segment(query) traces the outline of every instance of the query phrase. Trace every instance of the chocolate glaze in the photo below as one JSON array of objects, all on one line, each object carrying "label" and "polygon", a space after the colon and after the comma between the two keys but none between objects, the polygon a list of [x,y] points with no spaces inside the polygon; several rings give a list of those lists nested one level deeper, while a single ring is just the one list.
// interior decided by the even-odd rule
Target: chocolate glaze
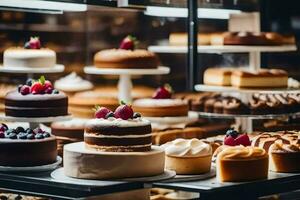
[{"label": "chocolate glaze", "polygon": [[108,126],[89,125],[86,125],[85,130],[86,133],[92,133],[96,135],[114,135],[118,136],[129,135],[143,135],[151,133],[152,129],[151,130],[151,125],[149,124],[150,125],[131,127],[126,127]]},{"label": "chocolate glaze", "polygon": [[85,143],[92,145],[105,146],[125,146],[138,145],[142,145],[151,144],[152,140],[152,136],[135,138],[108,138],[90,137],[85,135],[84,139]]}]

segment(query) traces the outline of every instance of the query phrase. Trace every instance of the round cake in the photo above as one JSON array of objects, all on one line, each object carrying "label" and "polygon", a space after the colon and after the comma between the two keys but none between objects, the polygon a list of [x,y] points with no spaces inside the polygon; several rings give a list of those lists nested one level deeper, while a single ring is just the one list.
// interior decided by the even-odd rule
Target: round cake
[{"label": "round cake", "polygon": [[109,179],[151,176],[162,174],[164,171],[164,151],[157,147],[151,147],[151,126],[150,122],[142,118],[139,113],[134,113],[130,106],[125,104],[119,106],[114,112],[104,107],[100,107],[96,110],[95,115],[96,119],[89,120],[85,126],[84,142],[69,144],[64,146],[64,171],[67,176],[79,178],[94,179]]},{"label": "round cake", "polygon": [[56,138],[52,135],[44,131],[39,128],[33,129],[25,129],[21,127],[17,127],[16,129],[10,129],[4,124],[0,124],[0,166],[24,167],[33,166],[45,165],[53,163],[56,161],[57,153],[57,149]]},{"label": "round cake", "polygon": [[63,116],[68,115],[68,98],[65,94],[54,89],[50,81],[45,80],[42,76],[40,80],[31,80],[25,85],[20,85],[17,90],[12,91],[8,92],[5,98],[5,112],[6,116],[19,117],[42,117]]},{"label": "round cake", "polygon": [[245,32],[229,32],[224,34],[224,45],[272,45],[264,33]]},{"label": "round cake", "polygon": [[3,66],[9,68],[50,68],[55,66],[56,64],[56,54],[53,50],[45,48],[41,48],[41,45],[39,39],[37,38],[32,37],[29,42],[25,44],[24,48],[20,47],[13,47],[8,49],[4,51],[3,60]]},{"label": "round cake", "polygon": [[135,48],[137,42],[135,38],[131,36],[127,36],[127,37],[123,39],[118,49],[114,49],[102,50],[95,54],[94,59],[94,66],[101,68],[110,68],[129,69],[140,68],[144,69],[153,68],[157,68],[159,61],[158,57],[153,53],[146,50],[140,49]]},{"label": "round cake", "polygon": [[118,68],[123,69],[142,68],[146,69],[151,68],[157,68],[159,62],[157,56],[153,53],[146,50],[140,49],[133,50],[117,49],[111,49],[107,50],[103,50],[95,54],[94,59],[94,63],[96,67],[103,68]]}]

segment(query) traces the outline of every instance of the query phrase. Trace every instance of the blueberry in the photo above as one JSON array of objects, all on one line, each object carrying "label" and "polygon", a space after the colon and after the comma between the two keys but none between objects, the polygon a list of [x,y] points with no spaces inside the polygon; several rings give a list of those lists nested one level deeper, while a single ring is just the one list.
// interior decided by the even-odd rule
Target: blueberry
[{"label": "blueberry", "polygon": [[107,113],[105,117],[105,119],[109,118],[110,117],[114,117],[114,113],[111,111]]},{"label": "blueberry", "polygon": [[57,89],[53,89],[52,92],[52,94],[59,94],[59,91]]},{"label": "blueberry", "polygon": [[21,89],[23,86],[21,83],[19,86],[18,84],[18,91],[20,94]]},{"label": "blueberry", "polygon": [[141,117],[141,114],[137,112],[136,111],[133,115],[133,118],[137,118]]},{"label": "blueberry", "polygon": [[8,135],[12,133],[16,133],[16,130],[14,129],[9,129],[4,132]]},{"label": "blueberry", "polygon": [[51,136],[50,133],[46,132],[44,134],[43,132],[43,137],[46,138],[50,137]]},{"label": "blueberry", "polygon": [[44,137],[42,133],[39,133],[35,135],[35,139],[43,139]]},{"label": "blueberry", "polygon": [[27,78],[26,85],[31,86],[32,86],[33,81],[34,83],[33,79],[29,78],[28,80]]},{"label": "blueberry", "polygon": [[27,137],[27,139],[31,139],[30,140],[35,138],[35,135],[33,134],[28,134]]},{"label": "blueberry", "polygon": [[20,127],[18,127],[15,129],[16,133],[25,132],[24,128],[19,126]]},{"label": "blueberry", "polygon": [[30,49],[31,47],[30,46],[30,42],[26,42],[24,46],[25,49]]},{"label": "blueberry", "polygon": [[31,128],[27,128],[25,132],[28,133],[34,133],[32,129]]},{"label": "blueberry", "polygon": [[238,132],[233,129],[229,129],[226,133],[226,136],[230,136],[234,138],[235,138],[240,134]]},{"label": "blueberry", "polygon": [[18,139],[27,139],[27,137],[28,133],[24,132],[22,132],[18,134]]},{"label": "blueberry", "polygon": [[8,135],[8,138],[13,139],[17,139],[17,134],[16,133],[12,133]]}]

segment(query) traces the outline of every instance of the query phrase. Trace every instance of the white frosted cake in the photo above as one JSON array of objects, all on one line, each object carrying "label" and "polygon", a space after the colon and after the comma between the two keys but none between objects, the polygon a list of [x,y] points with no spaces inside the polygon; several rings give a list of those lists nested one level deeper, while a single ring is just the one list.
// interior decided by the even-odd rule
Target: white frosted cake
[{"label": "white frosted cake", "polygon": [[25,44],[24,48],[20,47],[13,47],[8,49],[4,51],[3,64],[4,67],[9,68],[50,68],[55,66],[56,64],[56,53],[52,50],[45,48],[41,48],[40,42],[38,38],[31,38],[30,41]]}]

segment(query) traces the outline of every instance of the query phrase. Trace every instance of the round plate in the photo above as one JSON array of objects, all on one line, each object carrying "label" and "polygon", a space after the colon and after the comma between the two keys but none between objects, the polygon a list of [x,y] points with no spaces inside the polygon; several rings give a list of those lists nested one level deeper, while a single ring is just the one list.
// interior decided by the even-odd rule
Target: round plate
[{"label": "round plate", "polygon": [[10,122],[27,122],[38,123],[49,122],[62,121],[66,121],[72,119],[72,115],[61,116],[49,117],[31,117],[16,117],[6,116],[4,115],[6,114],[2,113],[0,115],[0,120]]},{"label": "round plate", "polygon": [[190,123],[196,121],[197,121],[198,118],[193,116],[181,116],[179,117],[144,117],[144,118],[149,120],[150,122],[154,123],[171,124],[186,123]]},{"label": "round plate", "polygon": [[182,182],[198,180],[202,180],[211,178],[215,176],[216,174],[216,168],[213,166],[212,165],[210,172],[202,174],[196,175],[177,175],[172,179],[163,181],[166,182]]},{"label": "round plate", "polygon": [[51,73],[56,73],[63,72],[65,67],[61,64],[56,64],[54,67],[50,68],[38,68],[20,67],[8,67],[0,66],[0,72],[7,73],[44,73],[42,74]]},{"label": "round plate", "polygon": [[58,157],[57,155],[56,162],[51,164],[38,166],[22,167],[16,167],[4,166],[0,166],[0,171],[3,172],[39,172],[50,171],[55,169],[62,163],[62,159],[59,155]]},{"label": "round plate", "polygon": [[166,180],[175,177],[176,174],[175,171],[167,170],[162,174],[160,175],[148,177],[130,178],[117,179],[95,180],[85,179],[81,179],[69,177],[64,174],[64,170],[62,167],[55,170],[51,173],[51,177],[56,180],[58,181],[72,183],[70,184],[87,185],[94,185],[101,184],[101,181],[119,181],[138,182],[150,182]]},{"label": "round plate", "polygon": [[87,74],[107,75],[122,75],[126,74],[131,75],[148,75],[163,74],[167,74],[170,72],[170,68],[163,66],[159,66],[158,68],[154,69],[126,69],[108,68],[98,68],[94,66],[87,66],[84,68],[84,72]]}]

